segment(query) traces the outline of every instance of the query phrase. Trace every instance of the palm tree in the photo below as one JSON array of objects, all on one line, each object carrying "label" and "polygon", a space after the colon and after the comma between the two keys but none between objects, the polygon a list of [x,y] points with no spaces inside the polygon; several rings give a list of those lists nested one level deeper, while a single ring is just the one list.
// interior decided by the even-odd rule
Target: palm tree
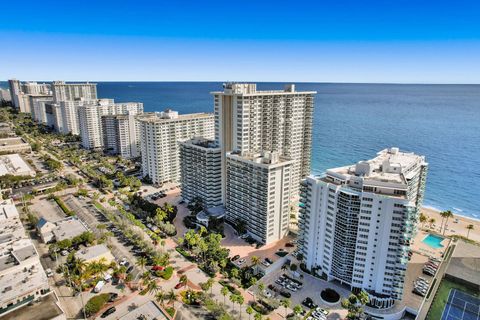
[{"label": "palm tree", "polygon": [[259,297],[263,297],[264,293],[263,293],[265,289],[265,284],[261,282],[260,282],[257,287],[258,287],[258,292],[259,290],[258,294],[261,296]]},{"label": "palm tree", "polygon": [[237,295],[232,293],[229,298],[232,303],[232,307],[234,310],[234,305],[237,301]]},{"label": "palm tree", "polygon": [[298,315],[296,316],[300,315],[303,310],[303,309],[300,305],[296,305],[293,309],[295,315]]},{"label": "palm tree", "polygon": [[449,210],[445,211],[444,210],[444,215],[446,219],[445,222],[444,226],[443,235],[445,234],[446,229],[448,221],[449,218],[453,217],[453,213]]},{"label": "palm tree", "polygon": [[177,299],[177,295],[172,288],[166,295],[166,299],[167,299],[169,304],[173,304],[174,309],[175,307],[175,302]]},{"label": "palm tree", "polygon": [[254,310],[251,306],[248,306],[246,310],[246,311],[249,316],[249,320],[251,320],[251,315],[253,314]]},{"label": "palm tree", "polygon": [[223,294],[224,300],[224,306],[226,303],[225,298],[226,300],[226,295],[227,295],[229,291],[227,287],[222,287],[221,292],[222,296]]},{"label": "palm tree", "polygon": [[290,299],[283,299],[280,301],[280,305],[284,307],[285,313],[285,319],[287,316],[287,308],[289,308],[291,304],[291,303]]},{"label": "palm tree", "polygon": [[165,300],[169,299],[168,298],[164,291],[158,291],[155,295],[155,300],[160,303],[160,304],[163,308]]},{"label": "palm tree", "polygon": [[210,294],[212,297],[212,294],[213,286],[215,282],[214,278],[209,278],[206,282],[207,286],[210,290]]},{"label": "palm tree", "polygon": [[232,268],[232,270],[230,272],[232,278],[238,278],[239,274],[239,270],[236,268]]},{"label": "palm tree", "polygon": [[255,268],[255,272],[257,272],[257,267],[260,261],[259,257],[257,256],[252,256],[251,259],[251,267]]},{"label": "palm tree", "polygon": [[182,275],[180,278],[180,281],[178,281],[184,285],[184,286],[188,284],[188,277],[186,275]]},{"label": "palm tree", "polygon": [[238,295],[237,296],[237,301],[236,301],[239,305],[240,320],[242,317],[242,312],[241,308],[244,302],[244,297],[240,294]]},{"label": "palm tree", "polygon": [[145,257],[141,257],[137,259],[136,265],[140,267],[143,270],[141,271],[145,271],[145,267],[147,264],[147,259]]},{"label": "palm tree", "polygon": [[432,228],[432,223],[433,225],[436,221],[435,218],[430,218],[429,220],[430,228]]},{"label": "palm tree", "polygon": [[262,320],[262,315],[260,313],[256,313],[254,316],[254,320]]},{"label": "palm tree", "polygon": [[421,214],[420,212],[419,221],[422,225],[422,229],[424,226],[424,224],[427,220],[427,216],[422,212]]},{"label": "palm tree", "polygon": [[153,293],[154,295],[159,292],[160,292],[161,288],[162,287],[159,287],[156,280],[154,279],[153,279],[149,281],[147,285],[147,292],[149,293]]},{"label": "palm tree", "polygon": [[467,228],[467,238],[468,240],[469,236],[470,231],[474,229],[474,225],[473,224],[469,224],[466,228]]},{"label": "palm tree", "polygon": [[165,248],[165,244],[166,244],[165,240],[161,240],[160,243],[160,244],[162,248],[162,253],[165,249],[163,248]]}]

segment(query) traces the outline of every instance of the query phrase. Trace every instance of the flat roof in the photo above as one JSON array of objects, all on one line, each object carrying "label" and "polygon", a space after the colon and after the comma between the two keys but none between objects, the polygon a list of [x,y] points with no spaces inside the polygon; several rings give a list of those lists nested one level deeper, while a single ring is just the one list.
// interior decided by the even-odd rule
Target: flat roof
[{"label": "flat roof", "polygon": [[89,247],[87,247],[77,252],[75,255],[77,258],[82,259],[87,261],[93,259],[94,259],[100,256],[109,253],[111,256],[111,253],[109,249],[103,244],[98,244],[100,245],[96,245]]},{"label": "flat roof", "polygon": [[11,154],[7,155],[0,155],[0,177],[7,174],[18,175],[35,175],[35,171],[29,167],[29,165],[23,160],[19,154]]},{"label": "flat roof", "polygon": [[24,144],[28,144],[23,138],[19,137],[13,137],[9,138],[0,138],[0,146],[19,145]]},{"label": "flat roof", "polygon": [[164,319],[168,319],[163,313],[159,307],[153,301],[149,301],[119,318],[119,320],[138,320],[142,315],[144,320],[152,320],[156,319],[159,320]]},{"label": "flat roof", "polygon": [[[27,304],[20,308],[10,312],[6,314],[1,317],[2,320],[29,320],[33,319],[38,320],[60,319],[56,317],[63,315],[63,311],[59,306],[54,294],[50,294],[40,298],[38,302],[31,304]],[[61,319],[66,319],[65,315]]]},{"label": "flat roof", "polygon": [[70,239],[83,233],[89,230],[83,225],[85,224],[74,218],[68,218],[70,219],[63,220],[56,222],[57,228],[52,231],[55,237],[56,241],[61,241],[66,239]]},{"label": "flat roof", "polygon": [[456,278],[462,279],[470,283],[480,286],[480,246],[473,244],[467,243],[463,241],[458,241],[453,252],[447,269],[446,274]]}]

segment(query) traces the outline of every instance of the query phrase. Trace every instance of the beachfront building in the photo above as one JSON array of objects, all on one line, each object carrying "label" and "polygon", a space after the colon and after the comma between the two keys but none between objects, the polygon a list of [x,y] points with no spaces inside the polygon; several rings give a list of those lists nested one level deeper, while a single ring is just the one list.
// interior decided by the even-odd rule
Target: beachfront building
[{"label": "beachfront building", "polygon": [[305,258],[307,268],[325,277],[330,281],[334,280],[350,286],[353,291],[364,290],[370,294],[370,304],[378,308],[387,308],[392,306],[394,301],[402,298],[404,282],[411,242],[415,234],[421,206],[423,201],[428,164],[423,156],[400,151],[396,148],[381,150],[374,159],[359,162],[355,165],[330,169],[320,176],[311,176],[302,182],[300,206],[300,228],[299,243],[300,251]]},{"label": "beachfront building", "polygon": [[276,151],[281,155],[293,160],[291,175],[291,186],[292,196],[298,193],[298,187],[301,179],[310,174],[311,141],[312,135],[312,119],[314,107],[314,91],[296,91],[293,84],[285,86],[285,90],[273,90],[263,91],[257,90],[256,84],[227,83],[221,92],[212,92],[214,99],[215,127],[215,139],[222,150],[222,184],[225,185],[226,179],[226,153],[231,151],[240,152],[259,153],[263,151]]},{"label": "beachfront building", "polygon": [[221,150],[215,141],[202,138],[193,138],[193,139],[180,143],[181,191],[182,199],[187,203],[197,198],[201,199],[204,206],[208,208],[219,206],[222,204],[221,175]]},{"label": "beachfront building", "polygon": [[140,141],[139,136],[140,132],[134,115],[107,115],[102,117],[102,122],[103,148],[108,154],[115,155],[119,155],[123,158],[129,159],[138,157],[140,154]]},{"label": "beachfront building", "polygon": [[50,85],[45,83],[29,82],[22,83],[18,80],[12,78],[9,82],[11,98],[14,108],[16,108],[21,112],[30,113],[32,109],[32,102],[30,98],[31,96],[35,96],[39,97],[44,96],[51,96],[51,89]]},{"label": "beachfront building", "polygon": [[226,212],[225,217],[227,221],[234,225],[242,224],[246,227],[247,233],[260,243],[267,244],[283,238],[288,232],[290,210],[291,174],[295,161],[279,156],[278,152],[263,152],[263,154],[250,154],[228,153],[226,158],[227,162],[226,197]]},{"label": "beachfront building", "polygon": [[97,89],[95,83],[65,83],[65,81],[54,81],[51,86],[54,103],[58,103],[62,101],[90,100],[97,100]]},{"label": "beachfront building", "polygon": [[39,123],[45,124],[47,123],[46,108],[46,104],[50,104],[53,102],[52,97],[52,95],[44,95],[33,94],[29,95],[29,100],[30,112],[32,116],[33,119]]},{"label": "beachfront building", "polygon": [[[131,115],[132,130],[122,131],[121,134],[128,135],[128,137],[119,137],[124,141],[118,141],[129,145],[131,139],[136,144],[138,134],[133,116],[143,112],[143,103],[114,103],[113,99],[99,99],[94,101],[85,102],[78,107],[78,114],[79,128],[82,144],[83,147],[87,149],[102,149],[104,146],[104,138],[102,117],[116,115]],[[123,126],[119,129],[130,129]],[[107,132],[107,135],[112,135],[112,132]],[[124,146],[124,151],[127,152],[125,144]],[[112,129],[109,125],[106,129]],[[107,142],[111,144],[111,140]],[[134,150],[136,153],[136,146]],[[132,135],[130,138],[130,132]]]},{"label": "beachfront building", "polygon": [[47,277],[40,262],[39,255],[31,241],[27,236],[15,205],[11,199],[7,199],[0,202],[0,294],[0,317],[6,316],[5,315],[43,297],[51,292],[49,286]]},{"label": "beachfront building", "polygon": [[214,135],[214,118],[213,114],[203,113],[180,115],[176,112],[168,109],[163,112],[146,113],[137,117],[140,126],[141,148],[143,176],[147,176],[156,184],[161,184],[167,182],[180,182],[180,147],[179,143],[195,137],[203,137],[207,139],[213,139]]},{"label": "beachfront building", "polygon": [[0,101],[12,101],[11,94],[9,89],[6,89],[0,88]]}]

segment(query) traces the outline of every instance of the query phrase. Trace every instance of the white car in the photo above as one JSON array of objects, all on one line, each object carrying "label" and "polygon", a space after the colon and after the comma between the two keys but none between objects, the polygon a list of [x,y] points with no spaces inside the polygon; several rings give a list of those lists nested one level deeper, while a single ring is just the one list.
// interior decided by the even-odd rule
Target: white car
[{"label": "white car", "polygon": [[241,259],[237,261],[238,266],[239,265],[243,265],[241,264],[245,263],[246,260],[245,259]]},{"label": "white car", "polygon": [[62,256],[67,256],[68,255],[68,251],[66,250],[62,250],[61,253]]},{"label": "white car", "polygon": [[47,277],[53,277],[53,273],[51,269],[49,268],[45,270]]}]

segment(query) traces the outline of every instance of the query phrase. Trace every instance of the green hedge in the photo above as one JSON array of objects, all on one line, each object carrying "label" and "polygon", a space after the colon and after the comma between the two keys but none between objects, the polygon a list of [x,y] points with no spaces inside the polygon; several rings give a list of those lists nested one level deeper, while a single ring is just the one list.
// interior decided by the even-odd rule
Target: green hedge
[{"label": "green hedge", "polygon": [[174,269],[172,269],[174,268],[170,266],[161,271],[157,271],[156,275],[163,278],[163,279],[168,280],[172,277]]},{"label": "green hedge", "polygon": [[237,289],[225,281],[224,280],[220,280],[219,283],[223,286],[227,288],[232,294],[235,294],[238,295],[242,293]]},{"label": "green hedge", "polygon": [[75,214],[74,212],[69,209],[66,205],[59,197],[55,196],[53,198],[62,210],[67,216],[71,216]]},{"label": "green hedge", "polygon": [[192,255],[182,248],[181,247],[177,247],[176,250],[178,252],[183,256],[189,260],[189,261],[193,261],[194,259]]},{"label": "green hedge", "polygon": [[95,314],[101,310],[104,305],[108,302],[110,295],[107,293],[103,293],[105,294],[100,294],[95,296],[90,299],[89,300],[85,306],[85,311],[88,316],[94,315]]}]

